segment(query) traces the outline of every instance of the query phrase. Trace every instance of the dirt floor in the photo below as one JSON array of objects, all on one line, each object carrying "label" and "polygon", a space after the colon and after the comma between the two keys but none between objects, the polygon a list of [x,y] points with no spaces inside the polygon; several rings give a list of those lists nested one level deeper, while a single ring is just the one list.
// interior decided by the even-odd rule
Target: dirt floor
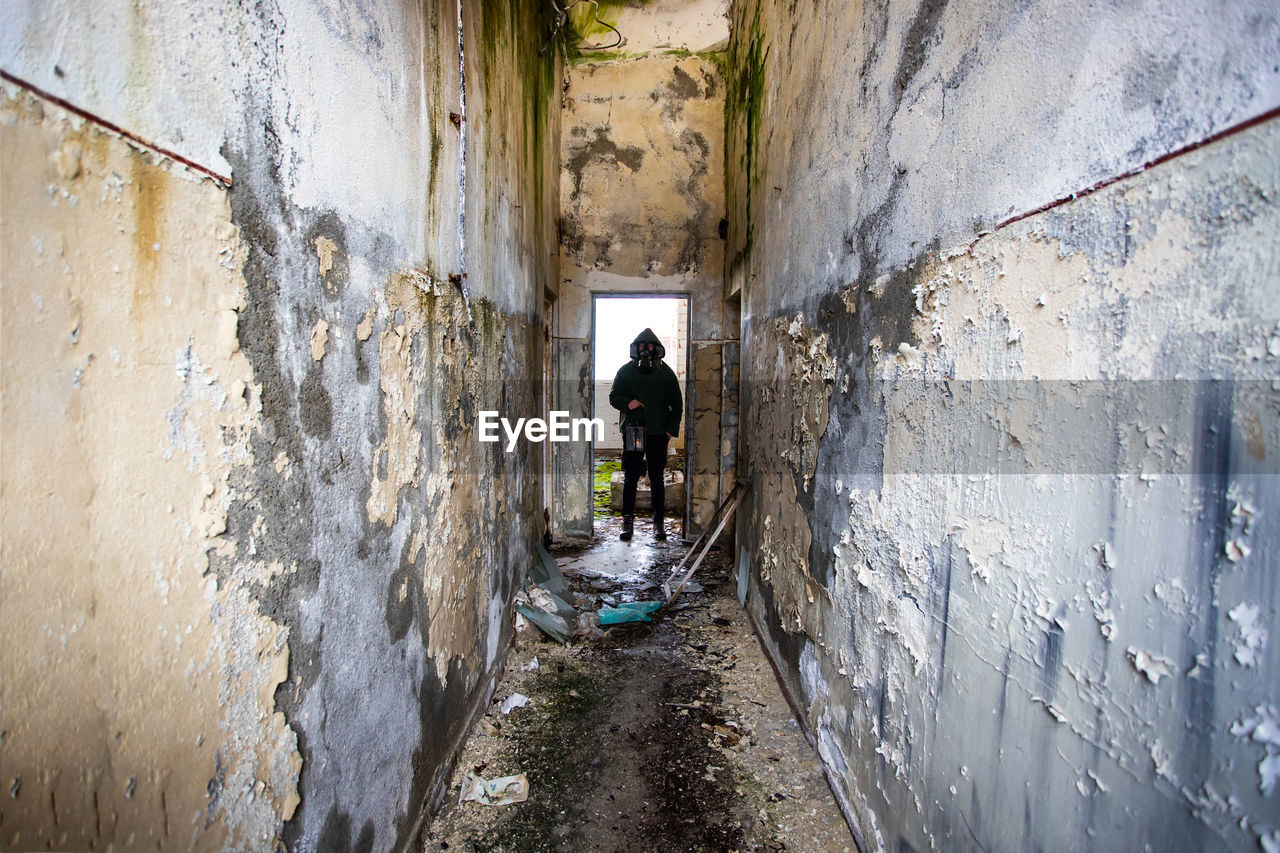
[{"label": "dirt floor", "polygon": [[[713,552],[694,579],[704,589],[683,592],[672,609],[654,613],[654,622],[609,626],[602,635],[557,645],[531,625],[520,631],[489,710],[465,746],[446,803],[423,835],[426,851],[848,851],[856,849],[812,753],[781,693],[740,606],[724,558]],[[630,544],[616,542],[617,519],[604,519],[600,543],[590,548],[553,550],[579,602],[601,604],[661,598],[659,583],[686,550],[676,542],[652,543],[648,522],[637,520],[636,539]],[[488,780],[523,773],[528,781],[528,800],[506,806],[457,801],[467,772]],[[528,697],[528,704],[502,713],[503,704],[516,693]]]}]

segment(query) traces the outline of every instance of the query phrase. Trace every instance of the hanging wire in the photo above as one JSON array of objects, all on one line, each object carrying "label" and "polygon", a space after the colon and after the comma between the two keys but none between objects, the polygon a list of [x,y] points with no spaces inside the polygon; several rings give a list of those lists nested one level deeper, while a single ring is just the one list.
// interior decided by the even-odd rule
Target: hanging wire
[{"label": "hanging wire", "polygon": [[586,2],[595,7],[594,17],[596,23],[600,24],[616,33],[617,39],[613,44],[602,46],[597,46],[591,47],[580,45],[578,46],[579,50],[608,50],[616,48],[622,44],[623,38],[620,32],[612,25],[603,20],[599,16],[599,3],[595,0],[576,0],[567,7],[568,9],[580,2]]},{"label": "hanging wire", "polygon": [[562,32],[567,19],[567,12],[559,4],[556,0],[549,0],[555,12],[556,24],[539,52],[540,57],[552,43]]},{"label": "hanging wire", "polygon": [[562,35],[568,20],[568,11],[584,1],[594,7],[594,19],[596,23],[614,32],[617,37],[616,41],[610,45],[592,46],[577,45],[579,51],[597,51],[610,50],[620,46],[624,40],[622,34],[612,25],[601,19],[598,0],[573,0],[562,8],[556,0],[550,0],[556,14],[556,24],[550,36],[539,52],[541,56],[556,37]]}]

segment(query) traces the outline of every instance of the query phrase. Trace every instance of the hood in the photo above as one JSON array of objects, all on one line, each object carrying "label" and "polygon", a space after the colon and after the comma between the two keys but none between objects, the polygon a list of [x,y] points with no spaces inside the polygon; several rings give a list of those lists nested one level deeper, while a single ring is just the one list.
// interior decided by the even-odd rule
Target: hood
[{"label": "hood", "polygon": [[646,328],[632,341],[630,348],[630,358],[633,360],[638,360],[640,356],[637,346],[643,342],[647,342],[656,345],[654,356],[659,359],[665,358],[665,350],[660,341],[650,328]]}]

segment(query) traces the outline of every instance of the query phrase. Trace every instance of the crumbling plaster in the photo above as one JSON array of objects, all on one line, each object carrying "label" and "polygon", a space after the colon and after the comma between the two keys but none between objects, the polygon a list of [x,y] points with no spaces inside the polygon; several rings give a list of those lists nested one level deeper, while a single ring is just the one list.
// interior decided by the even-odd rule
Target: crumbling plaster
[{"label": "crumbling plaster", "polygon": [[[461,4],[467,107],[460,96],[459,5],[297,3],[243,10],[225,4],[10,5],[1,60],[4,70],[100,118],[83,120],[18,86],[6,84],[4,115],[4,734],[5,846],[143,844],[185,848],[401,849],[410,844],[476,711],[489,693],[510,631],[509,604],[541,532],[539,473],[531,460],[475,441],[475,412],[490,407],[514,418],[538,409],[542,297],[554,280],[559,70],[544,10]],[[132,144],[103,128],[111,123],[151,143]],[[467,191],[460,190],[465,129]]]},{"label": "crumbling plaster", "polygon": [[755,486],[737,527],[752,568],[749,602],[851,820],[869,849],[1251,849],[1280,843],[1273,804],[1277,748],[1270,735],[1277,680],[1275,582],[1259,555],[1275,545],[1277,401],[1277,174],[1280,140],[1274,119],[1018,222],[996,225],[1265,113],[1278,103],[1274,9],[1243,2],[1213,12],[1153,3],[1105,10],[1026,3],[1000,6],[927,2],[903,7],[826,4],[798,15],[773,3],[738,3],[729,63],[727,289],[743,294],[742,467]]}]

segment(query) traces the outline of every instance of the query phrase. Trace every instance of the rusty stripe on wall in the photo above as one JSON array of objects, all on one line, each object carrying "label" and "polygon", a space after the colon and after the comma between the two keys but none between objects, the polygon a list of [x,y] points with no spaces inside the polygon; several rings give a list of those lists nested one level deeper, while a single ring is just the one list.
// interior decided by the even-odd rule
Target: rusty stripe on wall
[{"label": "rusty stripe on wall", "polygon": [[183,165],[203,175],[212,179],[226,189],[231,189],[232,179],[160,145],[135,134],[106,119],[92,113],[44,90],[0,68],[0,79],[25,90],[71,113],[100,126],[139,146]]}]

